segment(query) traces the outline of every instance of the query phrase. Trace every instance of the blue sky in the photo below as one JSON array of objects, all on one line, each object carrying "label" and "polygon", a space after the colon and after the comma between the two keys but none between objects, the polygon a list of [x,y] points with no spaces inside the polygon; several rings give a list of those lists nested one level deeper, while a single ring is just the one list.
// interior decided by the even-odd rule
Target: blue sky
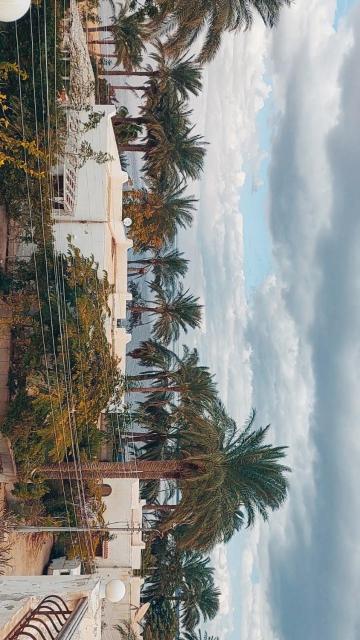
[{"label": "blue sky", "polygon": [[[271,236],[268,226],[268,172],[271,144],[271,119],[272,101],[270,96],[256,119],[260,146],[264,153],[264,158],[257,173],[256,180],[258,184],[254,184],[254,180],[251,174],[251,167],[245,167],[247,174],[246,182],[239,195],[239,207],[242,213],[244,222],[244,266],[246,290],[249,297],[272,270],[273,266],[271,246]],[[339,22],[348,12],[357,0],[338,0],[334,20],[334,26],[338,29]],[[268,80],[271,85],[270,76]]]},{"label": "blue sky", "polygon": [[339,20],[340,19],[347,14],[353,5],[356,4],[356,0],[337,0],[337,6],[334,23],[337,28]]},{"label": "blue sky", "polygon": [[358,596],[360,589],[360,495],[358,489],[360,391],[357,372],[360,368],[360,179],[359,111],[360,97],[360,0],[297,0],[291,8],[283,11],[277,30],[269,32],[257,21],[250,32],[235,37],[228,33],[216,59],[204,72],[204,91],[193,105],[198,130],[209,142],[204,176],[195,188],[201,204],[193,228],[179,237],[179,245],[191,259],[187,283],[206,305],[203,329],[189,336],[216,375],[220,393],[230,413],[242,425],[253,405],[257,407],[259,424],[271,423],[271,440],[278,444],[289,444],[288,461],[293,469],[288,503],[264,525],[259,522],[252,530],[243,532],[226,547],[219,546],[212,555],[222,595],[220,615],[206,628],[223,640],[360,640]]},{"label": "blue sky", "polygon": [[200,209],[194,228],[181,240],[192,261],[188,285],[203,298],[206,310],[204,328],[193,337],[206,363],[216,372],[222,398],[240,424],[253,406],[257,406],[259,423],[272,422],[272,441],[289,445],[288,461],[293,468],[289,501],[265,526],[259,523],[252,531],[243,533],[213,555],[223,595],[221,614],[209,630],[228,640],[359,640],[360,618],[356,597],[360,586],[360,555],[356,546],[360,533],[360,500],[357,489],[360,448],[358,443],[359,389],[356,373],[360,365],[360,288],[359,147],[358,141],[360,90],[360,2],[325,0],[299,0],[284,12],[277,30],[269,34],[259,22],[246,35],[225,37],[221,52],[205,74],[205,93],[194,107],[199,129],[210,142],[205,173],[199,189]]},{"label": "blue sky", "polygon": [[239,208],[242,213],[244,224],[244,266],[246,291],[249,297],[272,270],[271,236],[268,226],[268,172],[270,141],[270,133],[269,122],[271,110],[271,97],[267,101],[256,120],[260,146],[264,153],[264,158],[257,173],[256,180],[251,174],[251,168],[244,167],[247,174],[246,182],[239,195]]}]

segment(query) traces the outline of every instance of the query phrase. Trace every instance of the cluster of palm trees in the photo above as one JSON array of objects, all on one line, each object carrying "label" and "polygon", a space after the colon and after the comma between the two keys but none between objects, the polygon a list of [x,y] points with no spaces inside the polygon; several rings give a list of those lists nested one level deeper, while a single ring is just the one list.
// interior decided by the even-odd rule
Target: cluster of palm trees
[{"label": "cluster of palm trees", "polygon": [[[244,428],[240,431],[219,399],[215,382],[208,368],[200,364],[197,350],[184,347],[181,356],[156,340],[151,339],[144,342],[129,354],[143,367],[139,374],[127,377],[128,392],[141,392],[145,397],[131,414],[131,424],[136,426],[135,432],[124,432],[123,438],[137,443],[137,466],[144,481],[165,479],[176,483],[181,493],[179,504],[168,512],[158,508],[159,522],[156,527],[165,532],[178,529],[177,545],[182,548],[209,551],[219,542],[227,542],[240,527],[252,525],[258,512],[266,520],[271,510],[277,509],[284,501],[287,493],[286,466],[281,463],[285,453],[284,447],[274,447],[265,442],[270,427],[254,428],[255,412],[253,412]],[[159,501],[158,485],[146,495],[153,503]],[[121,468],[115,466],[107,472],[121,472]]]},{"label": "cluster of palm trees", "polygon": [[[186,181],[198,179],[203,168],[206,146],[202,136],[194,132],[188,101],[190,97],[198,95],[202,88],[202,65],[212,59],[220,45],[222,32],[250,28],[255,14],[259,14],[266,25],[272,26],[276,23],[283,5],[289,4],[291,0],[240,0],[236,2],[211,0],[191,3],[185,0],[149,0],[140,6],[136,0],[119,8],[109,25],[92,27],[87,31],[106,35],[99,39],[92,40],[92,44],[112,45],[115,53],[106,53],[105,58],[114,59],[122,68],[104,69],[102,78],[131,77],[141,81],[141,85],[129,86],[125,84],[109,86],[109,96],[114,96],[116,89],[140,90],[142,94],[141,116],[131,117],[121,107],[114,123],[120,154],[127,152],[142,152],[143,160],[144,189],[130,193],[124,200],[125,214],[133,220],[132,236],[137,250],[145,250],[148,246],[160,248],[175,239],[177,228],[191,225],[195,199],[184,195]],[[195,58],[188,50],[203,30],[206,34],[200,54]],[[144,64],[145,53],[151,62]],[[143,216],[145,204],[147,215]],[[141,227],[141,218],[146,223]],[[156,246],[153,238],[156,234]]]},{"label": "cluster of palm trees", "polygon": [[[155,39],[149,58],[150,62],[140,70],[134,70],[138,65],[137,56],[133,53],[133,60],[127,58],[131,55],[125,45],[128,41],[123,32],[121,38],[118,29],[124,24],[129,25],[122,9],[112,32],[113,40],[95,40],[92,44],[109,42],[115,44],[117,62],[122,64],[126,69],[103,70],[103,75],[112,79],[116,76],[130,76],[141,80],[141,85],[129,86],[128,90],[141,90],[142,96],[139,116],[133,117],[121,106],[113,120],[114,129],[120,154],[135,152],[142,154],[143,189],[125,192],[123,204],[125,215],[133,220],[131,232],[135,247],[139,251],[152,247],[162,248],[168,243],[174,241],[178,227],[191,226],[196,200],[185,192],[187,181],[199,179],[203,168],[206,150],[206,144],[201,136],[194,132],[191,117],[192,112],[187,103],[191,96],[197,96],[202,88],[202,69],[191,54],[170,55],[160,39]],[[109,86],[109,96],[113,95],[116,88],[127,89],[125,84]],[[140,38],[143,47],[145,41]]]},{"label": "cluster of palm trees", "polygon": [[[171,637],[172,630],[177,628],[179,621],[184,632],[190,637],[194,637],[196,627],[203,621],[212,620],[218,612],[220,592],[214,581],[214,570],[210,565],[210,558],[202,555],[195,551],[185,551],[178,548],[175,537],[170,535],[165,538],[156,540],[151,547],[151,569],[148,573],[142,595],[142,601],[151,603],[145,622],[143,634],[144,639],[161,640]],[[153,623],[159,618],[157,625]]]},{"label": "cluster of palm trees", "polygon": [[[208,368],[200,364],[198,351],[184,346],[180,355],[169,347],[170,340],[189,325],[189,316],[198,321],[200,308],[196,300],[178,291],[178,278],[186,271],[187,263],[180,252],[174,250],[136,259],[131,263],[134,277],[149,277],[153,272],[153,279],[150,283],[154,296],[147,301],[135,301],[130,311],[137,314],[152,314],[157,318],[153,324],[152,337],[141,343],[128,354],[138,365],[138,372],[126,377],[125,388],[130,399],[135,392],[144,398],[124,417],[124,430],[120,438],[132,444],[136,461],[123,462],[82,462],[82,477],[139,477],[142,481],[143,496],[147,498],[153,529],[162,536],[152,542],[156,559],[155,570],[147,581],[143,599],[152,601],[145,620],[146,640],[172,640],[176,634],[175,624],[178,613],[185,632],[184,640],[189,640],[200,618],[210,619],[216,614],[218,594],[210,571],[205,578],[200,569],[203,561],[208,569],[208,561],[202,554],[211,551],[216,544],[229,541],[238,530],[254,523],[257,513],[266,520],[271,512],[281,506],[287,495],[287,467],[283,463],[286,448],[271,445],[266,441],[270,426],[255,428],[255,411],[241,430],[229,415],[219,398],[214,378]],[[43,466],[43,472],[49,478],[71,477],[74,470],[70,463]],[[178,504],[163,504],[161,479],[165,482],[168,496],[177,489],[179,496]],[[194,585],[189,589],[184,572],[189,562],[198,576],[197,591]]]},{"label": "cluster of palm trees", "polygon": [[[151,64],[147,65],[145,70],[137,73],[148,74],[143,86],[143,97],[140,116],[136,118],[123,117],[120,113],[114,120],[115,133],[118,137],[131,126],[143,127],[144,137],[140,142],[119,142],[119,152],[141,152],[143,160],[142,168],[145,187],[139,192],[130,194],[124,200],[125,213],[133,219],[137,208],[141,216],[145,199],[152,209],[151,215],[146,218],[157,222],[156,235],[161,247],[175,239],[177,228],[191,225],[196,200],[191,196],[185,194],[186,184],[189,180],[196,180],[200,177],[203,167],[205,155],[205,144],[201,136],[194,132],[191,120],[191,111],[187,105],[187,101],[191,95],[198,95],[201,89],[201,69],[191,56],[169,58],[161,41],[156,41],[154,50],[151,54]],[[137,249],[145,249],[151,242],[155,230],[150,227],[149,232],[137,245]],[[135,244],[138,239],[137,227],[133,227],[132,234]]]},{"label": "cluster of palm trees", "polygon": [[[219,397],[215,380],[209,369],[200,364],[198,351],[184,346],[180,354],[169,346],[189,330],[201,326],[202,310],[198,300],[180,282],[188,270],[188,261],[174,244],[178,228],[191,226],[196,202],[188,193],[187,182],[199,179],[204,165],[206,142],[194,131],[188,101],[202,90],[202,65],[213,58],[220,46],[223,32],[250,28],[256,13],[270,28],[276,24],[282,7],[292,0],[222,0],[200,0],[196,4],[183,0],[147,0],[141,4],[134,0],[122,7],[109,25],[93,28],[94,32],[107,34],[93,43],[112,45],[115,52],[105,57],[114,58],[121,69],[103,70],[103,77],[123,79],[111,89],[136,90],[142,93],[140,115],[132,117],[123,106],[119,108],[113,122],[120,153],[142,153],[143,188],[124,193],[124,213],[133,220],[131,232],[136,256],[128,263],[133,297],[128,309],[131,329],[145,322],[151,325],[151,336],[131,351],[130,355],[137,365],[137,373],[126,377],[124,387],[132,410],[124,413],[124,430],[120,439],[132,444],[135,462],[84,463],[83,476],[140,477],[152,523],[161,536],[151,542],[153,565],[144,587],[143,600],[152,602],[144,626],[144,640],[170,640],[179,634],[177,619],[181,621],[182,640],[219,640],[196,629],[200,622],[212,619],[218,611],[219,595],[206,554],[218,543],[229,541],[235,532],[254,523],[257,514],[266,520],[271,512],[279,508],[287,496],[287,467],[284,463],[285,447],[268,444],[269,426],[255,427],[255,411],[241,429],[228,414]],[[190,48],[200,34],[204,35],[199,55],[191,55]],[[47,474],[69,473],[71,469],[65,463],[62,469],[47,467]],[[146,278],[146,298],[140,295],[138,282]],[[134,393],[142,398],[133,409],[131,399]],[[129,77],[136,81],[136,85],[127,85]],[[164,499],[164,485],[166,498],[177,496],[177,501]],[[150,63],[144,63],[145,53]]]},{"label": "cluster of palm trees", "polygon": [[[138,373],[126,377],[126,389],[130,397],[135,392],[144,397],[125,418],[122,439],[131,444],[137,459],[135,472],[142,480],[142,492],[147,501],[146,512],[151,514],[151,524],[163,535],[152,543],[153,568],[146,580],[142,598],[152,604],[145,618],[143,633],[145,640],[171,640],[179,636],[178,625],[182,630],[181,640],[220,640],[197,630],[198,625],[214,618],[218,611],[219,595],[206,552],[210,552],[217,543],[226,542],[243,527],[252,525],[258,512],[266,521],[270,512],[282,504],[287,494],[287,468],[283,463],[285,447],[273,447],[265,441],[269,427],[254,428],[255,412],[251,414],[244,428],[240,431],[219,398],[215,380],[208,368],[200,364],[198,351],[183,345],[181,354],[170,348],[169,344],[178,339],[181,331],[198,325],[201,318],[198,300],[183,290],[180,280],[186,273],[189,263],[177,249],[169,249],[134,258],[129,265],[129,277],[149,279],[149,301],[135,296],[129,310],[133,324],[141,320],[145,314],[152,319],[152,337],[141,343],[128,354],[137,364]],[[130,471],[116,464],[107,466],[107,473],[112,470],[117,474]],[[172,498],[177,488],[178,503],[164,503],[164,484],[167,496]]]},{"label": "cluster of palm trees", "polygon": [[211,61],[219,50],[223,34],[227,31],[237,31],[249,29],[252,25],[256,15],[260,16],[266,26],[272,28],[277,22],[283,7],[291,4],[291,0],[239,0],[235,2],[224,0],[220,3],[215,0],[201,0],[193,4],[185,0],[147,0],[142,6],[135,0],[125,4],[113,18],[110,25],[94,27],[94,31],[110,33],[115,46],[117,61],[128,71],[141,66],[147,43],[152,42],[158,37],[163,37],[166,50],[170,55],[180,55],[189,49],[201,35],[203,40],[198,59],[201,64]]},{"label": "cluster of palm trees", "polygon": [[[82,475],[84,479],[98,477],[141,478],[143,495],[147,500],[155,537],[161,535],[153,544],[159,556],[154,572],[147,582],[143,597],[152,603],[145,620],[146,640],[172,640],[176,634],[174,615],[179,613],[186,640],[190,639],[200,619],[211,619],[217,610],[218,593],[210,572],[205,579],[200,570],[203,562],[209,563],[201,554],[208,553],[219,543],[226,543],[242,528],[253,524],[258,513],[265,521],[271,513],[282,505],[287,495],[287,467],[284,463],[285,448],[267,443],[269,426],[255,428],[255,411],[251,414],[245,426],[241,429],[228,414],[219,397],[215,380],[209,369],[201,364],[197,350],[184,346],[181,354],[170,348],[170,343],[182,330],[199,324],[201,318],[199,301],[181,288],[179,281],[186,271],[187,261],[177,249],[136,258],[131,263],[132,277],[154,277],[150,282],[151,295],[148,300],[133,300],[129,314],[141,315],[146,314],[156,318],[152,325],[152,336],[133,349],[129,355],[137,364],[138,372],[127,376],[124,385],[130,400],[135,392],[143,398],[129,412],[125,412],[121,440],[132,443],[135,460],[107,462],[82,461]],[[43,465],[42,472],[48,479],[74,478],[75,470],[72,463]],[[188,562],[198,568],[198,588],[188,586],[184,572]],[[178,497],[177,504],[164,504],[162,479],[169,497],[176,490]]]}]

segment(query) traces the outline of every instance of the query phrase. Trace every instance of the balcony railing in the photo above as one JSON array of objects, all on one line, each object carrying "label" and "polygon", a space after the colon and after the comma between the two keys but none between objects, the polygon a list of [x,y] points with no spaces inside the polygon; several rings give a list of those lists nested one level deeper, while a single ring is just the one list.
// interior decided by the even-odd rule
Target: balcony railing
[{"label": "balcony railing", "polygon": [[5,640],[23,640],[27,639],[36,640],[70,640],[86,612],[88,606],[88,602],[87,598],[80,599],[76,604],[75,608],[71,610],[63,599],[57,595],[50,595],[45,598],[32,610],[27,613],[6,637]]}]

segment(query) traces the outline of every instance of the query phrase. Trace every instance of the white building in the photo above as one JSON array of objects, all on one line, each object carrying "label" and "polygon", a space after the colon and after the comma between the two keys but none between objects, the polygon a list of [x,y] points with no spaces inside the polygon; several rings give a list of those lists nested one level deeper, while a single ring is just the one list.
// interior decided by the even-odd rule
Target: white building
[{"label": "white building", "polygon": [[[133,242],[127,238],[122,219],[122,201],[123,189],[128,177],[121,167],[112,121],[116,111],[113,105],[95,105],[91,92],[87,96],[85,82],[79,83],[80,103],[89,107],[75,114],[68,112],[68,138],[63,163],[58,166],[54,176],[54,237],[56,251],[67,252],[69,239],[87,257],[94,256],[101,277],[106,270],[109,282],[114,287],[109,302],[111,314],[105,327],[108,340],[112,348],[112,354],[119,359],[120,372],[125,373],[126,347],[131,338],[123,326],[126,315],[126,302],[132,298],[127,289],[127,253]],[[139,575],[133,575],[141,569],[141,553],[145,546],[142,540],[142,508],[144,503],[139,497],[139,481],[134,479],[105,479],[104,502],[105,506],[104,519],[111,530],[111,523],[119,522],[130,527],[130,531],[113,534],[109,539],[103,541],[97,550],[96,573],[102,580],[121,579],[127,589],[121,602],[114,604],[104,600],[102,606],[102,637],[106,640],[118,640],[119,634],[113,627],[121,621],[130,622],[137,636],[141,638],[141,628],[138,623],[141,617],[140,592],[143,581]],[[83,141],[92,154],[106,153],[107,161],[103,163],[89,158],[83,165],[78,156]],[[86,53],[80,45],[71,51],[74,36],[70,34],[69,44],[71,59],[80,60]],[[72,10],[75,16],[72,21],[71,28],[79,31],[79,42],[84,37],[77,16],[77,10],[73,3]],[[86,66],[82,63],[73,65],[71,82],[72,88],[76,82],[77,68],[80,75]],[[84,132],[84,125],[97,113],[101,116],[96,126]],[[106,449],[104,453],[106,460],[109,453]]]},{"label": "white building", "polygon": [[[127,291],[127,252],[133,242],[127,239],[122,221],[122,191],[128,175],[122,171],[111,119],[115,112],[113,105],[93,108],[100,113],[105,112],[98,125],[86,133],[86,140],[95,153],[100,151],[109,154],[113,158],[102,164],[90,159],[76,173],[73,180],[64,178],[60,183],[64,192],[59,193],[54,214],[54,234],[56,251],[67,252],[69,240],[87,257],[94,256],[100,276],[106,271],[109,283],[113,285],[113,292],[109,301],[111,315],[105,327],[108,340],[112,347],[112,352],[120,361],[119,365],[121,372],[125,374],[126,346],[131,337],[121,325],[126,316],[126,302],[132,297]],[[121,602],[115,604],[103,600],[103,626],[102,637],[108,640],[118,638],[119,633],[113,627],[121,621],[130,622],[137,636],[141,638],[141,628],[138,623],[140,608],[140,593],[143,579],[133,573],[141,569],[141,552],[145,547],[141,534],[143,501],[139,498],[139,481],[134,479],[104,479],[104,500],[105,507],[104,519],[111,530],[111,523],[118,522],[129,526],[130,530],[114,534],[97,549],[96,572],[103,580],[119,579],[124,582],[126,589],[125,595]],[[103,446],[105,459],[113,455]],[[84,112],[81,117],[86,121],[90,112]],[[69,195],[66,191],[69,180],[71,182]],[[67,170],[65,163],[62,169],[64,177]],[[98,426],[105,427],[101,418]]]},{"label": "white building", "polygon": [[[102,593],[101,582],[97,576],[63,576],[59,577],[49,576],[19,576],[15,577],[0,577],[0,640],[5,640],[10,633],[13,638],[61,638],[66,640],[100,640],[102,633]],[[22,625],[23,632],[19,634],[19,625]]]},{"label": "white building", "polygon": [[[106,105],[99,107],[94,107],[94,111],[104,114],[97,126],[86,133],[84,138],[94,152],[104,152],[113,158],[101,164],[92,159],[87,160],[77,171],[72,188],[71,196],[67,195],[67,182],[65,178],[59,185],[57,202],[54,211],[54,234],[56,251],[66,252],[68,247],[68,237],[86,258],[93,255],[98,264],[99,275],[106,271],[109,281],[113,285],[114,291],[109,302],[111,314],[106,326],[106,331],[113,355],[119,358],[121,371],[124,372],[126,345],[131,337],[121,325],[126,316],[126,303],[132,296],[127,290],[127,252],[133,242],[127,238],[122,220],[122,190],[128,175],[122,171],[111,119],[115,112],[115,107]],[[87,121],[89,112],[82,112],[82,121]],[[60,177],[62,171],[66,171],[66,165],[60,168]]]},{"label": "white building", "polygon": [[104,479],[104,495],[103,500],[105,505],[104,520],[109,523],[110,530],[111,525],[129,527],[130,531],[118,532],[112,535],[110,539],[103,541],[101,553],[95,560],[98,574],[104,579],[119,579],[123,581],[126,587],[125,597],[116,605],[104,600],[103,606],[106,625],[103,630],[103,639],[108,640],[116,640],[118,633],[114,629],[114,625],[118,624],[120,620],[125,620],[131,623],[135,632],[140,636],[141,629],[137,622],[139,614],[140,600],[140,593],[143,580],[139,575],[134,575],[134,571],[138,572],[141,568],[141,552],[146,547],[142,539],[142,509],[145,501],[140,499],[139,488],[139,480],[133,479]]},{"label": "white building", "polygon": [[139,623],[146,610],[146,606],[133,608],[132,620],[124,612],[128,607],[121,602],[114,604],[107,599],[107,585],[110,581],[97,575],[63,576],[30,576],[0,577],[0,640],[31,638],[35,640],[119,640],[119,632],[113,627],[128,619],[137,638],[141,639],[141,627]]}]

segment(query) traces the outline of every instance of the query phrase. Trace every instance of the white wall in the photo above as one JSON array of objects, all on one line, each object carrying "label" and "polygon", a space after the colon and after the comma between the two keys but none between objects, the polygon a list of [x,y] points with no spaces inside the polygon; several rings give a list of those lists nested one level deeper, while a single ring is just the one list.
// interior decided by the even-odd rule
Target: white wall
[{"label": "white wall", "polygon": [[[94,113],[104,114],[95,128],[82,135],[82,139],[88,143],[93,151],[107,153],[112,159],[102,164],[93,160],[89,160],[77,171],[77,194],[75,208],[72,215],[78,219],[91,220],[102,219],[100,220],[110,219],[116,225],[118,221],[122,219],[122,187],[129,177],[122,171],[114,132],[111,119],[116,113],[116,108],[112,105],[98,105],[93,108]],[[89,112],[80,112],[80,120],[87,124],[89,117]]]},{"label": "white wall", "polygon": [[58,594],[67,602],[72,610],[76,601],[83,597],[88,597],[88,609],[75,635],[73,640],[101,640],[101,615],[100,582],[98,576],[24,576],[8,577],[0,577],[0,640],[4,639],[9,632],[29,610],[35,608],[43,598],[52,594]]},{"label": "white wall", "polygon": [[102,616],[104,621],[102,635],[102,640],[118,640],[119,636],[119,632],[113,628],[122,621],[126,621],[131,622],[140,637],[141,627],[133,622],[140,604],[141,587],[144,581],[143,578],[126,575],[124,572],[113,569],[101,569],[99,572],[108,579],[120,579],[124,582],[126,589],[124,598],[118,603],[111,603],[105,599],[103,602],[103,614]]},{"label": "white wall", "polygon": [[[112,494],[103,498],[105,509],[103,516],[105,521],[111,523],[117,522],[119,526],[127,526],[141,528],[142,524],[142,507],[146,501],[140,500],[139,493],[139,480],[135,479],[104,479],[104,484],[110,485],[112,489]],[[110,568],[135,570],[141,568],[141,551],[145,548],[145,544],[142,540],[142,535],[140,531],[139,533],[125,531],[112,534],[112,539],[108,541],[108,558],[96,558],[96,563],[99,568]]]},{"label": "white wall", "polygon": [[[122,171],[111,119],[115,112],[114,105],[96,107],[97,112],[106,112],[95,129],[91,130],[84,136],[94,151],[104,151],[114,158],[105,164],[101,164],[89,159],[77,174],[76,203],[72,213],[54,212],[54,234],[56,251],[67,253],[68,247],[68,236],[85,257],[93,255],[97,263],[100,277],[106,271],[110,283],[115,288],[109,300],[111,316],[107,321],[105,327],[108,340],[112,347],[112,352],[120,361],[120,371],[125,372],[126,345],[132,337],[122,328],[117,328],[117,321],[126,319],[126,302],[132,297],[127,290],[127,253],[133,242],[127,238],[122,220],[122,193],[123,185],[127,180],[127,174]],[[81,120],[87,121],[88,111],[81,114]]]}]

